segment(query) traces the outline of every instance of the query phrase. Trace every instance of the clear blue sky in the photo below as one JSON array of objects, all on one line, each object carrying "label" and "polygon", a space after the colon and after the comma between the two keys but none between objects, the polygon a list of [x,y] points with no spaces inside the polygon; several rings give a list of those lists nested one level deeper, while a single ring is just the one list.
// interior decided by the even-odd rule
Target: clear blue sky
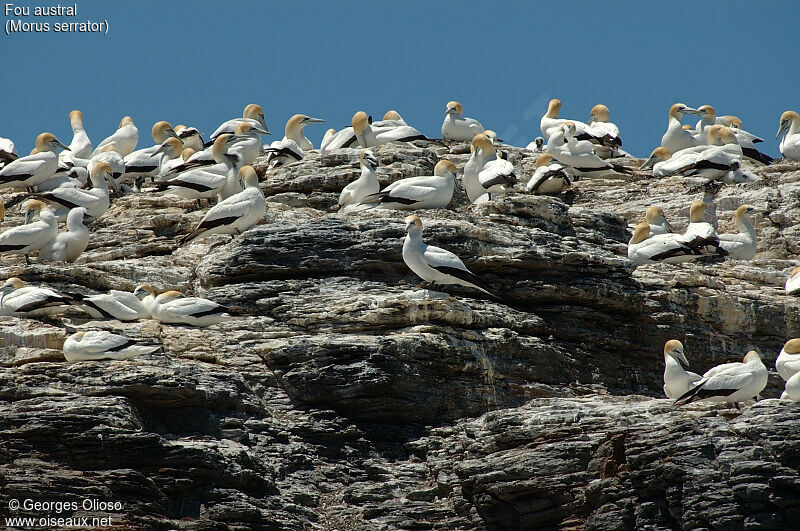
[{"label": "clear blue sky", "polygon": [[[194,125],[207,135],[223,120],[240,115],[245,103],[261,103],[274,138],[281,139],[286,118],[300,112],[329,121],[306,129],[316,145],[327,127],[342,128],[360,108],[379,119],[389,107],[398,110],[408,122],[430,136],[439,136],[446,101],[461,100],[467,114],[518,146],[539,135],[539,120],[550,97],[563,100],[562,117],[586,120],[592,105],[604,102],[611,110],[612,120],[620,126],[625,148],[641,157],[660,142],[670,104],[680,101],[693,106],[712,103],[720,114],[740,115],[745,128],[765,138],[764,151],[777,155],[775,136],[781,111],[800,108],[797,22],[800,18],[800,3],[737,1],[671,2],[575,1],[551,3],[446,1],[422,2],[182,1],[79,0],[77,17],[48,18],[50,23],[109,20],[111,34],[0,34],[3,65],[0,75],[0,135],[14,139],[21,154],[27,154],[37,134],[47,129],[68,144],[71,138],[67,112],[82,109],[86,128],[95,143],[112,132],[123,115],[131,115],[140,129],[140,146],[152,144],[148,131],[157,120]],[[35,6],[41,3],[17,0],[17,5]]]}]

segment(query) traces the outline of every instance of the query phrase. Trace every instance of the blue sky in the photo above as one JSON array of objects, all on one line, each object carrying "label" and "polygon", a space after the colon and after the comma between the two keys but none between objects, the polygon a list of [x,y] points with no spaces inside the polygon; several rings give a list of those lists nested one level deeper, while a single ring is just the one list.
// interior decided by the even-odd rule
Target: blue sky
[{"label": "blue sky", "polygon": [[[140,146],[150,145],[149,130],[156,120],[190,124],[208,134],[223,120],[240,115],[246,103],[261,103],[274,138],[281,139],[286,118],[298,112],[326,119],[328,123],[306,128],[316,145],[327,127],[347,126],[354,111],[362,109],[378,118],[389,108],[397,109],[408,122],[430,136],[438,136],[447,100],[461,100],[466,113],[517,146],[539,135],[539,120],[550,98],[562,99],[562,117],[586,120],[592,104],[605,103],[621,130],[625,149],[642,157],[658,144],[665,129],[668,106],[677,101],[694,106],[712,103],[720,114],[737,114],[748,130],[765,138],[763,150],[777,156],[776,132],[781,111],[800,108],[797,23],[800,3],[791,1],[753,3],[742,1],[671,2],[576,1],[552,3],[447,1],[437,2],[267,2],[258,0],[208,1],[132,1],[82,0],[76,17],[22,20],[54,23],[109,20],[110,35],[41,33],[0,35],[4,66],[0,75],[0,136],[13,138],[21,154],[29,151],[37,134],[47,129],[68,144],[72,137],[67,115],[71,109],[82,109],[88,134],[96,143],[114,130],[123,115],[131,115],[140,129]],[[18,0],[17,5],[39,5]]]}]

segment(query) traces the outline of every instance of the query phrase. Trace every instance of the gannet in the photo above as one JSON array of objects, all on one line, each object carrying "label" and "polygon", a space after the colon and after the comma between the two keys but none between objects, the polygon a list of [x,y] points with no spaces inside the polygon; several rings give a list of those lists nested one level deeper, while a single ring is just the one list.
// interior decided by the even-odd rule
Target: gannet
[{"label": "gannet", "polygon": [[0,189],[5,188],[25,189],[34,187],[44,182],[53,176],[58,168],[58,149],[70,149],[62,143],[51,133],[46,132],[38,135],[34,154],[19,158],[7,164],[0,169]]},{"label": "gannet", "polygon": [[285,128],[285,135],[284,140],[294,140],[302,150],[310,150],[314,149],[311,141],[304,135],[304,128],[306,125],[318,123],[324,123],[325,119],[313,118],[303,114],[296,114],[287,121]]},{"label": "gannet", "polygon": [[228,153],[233,156],[237,157],[237,163],[241,166],[252,164],[259,156],[262,148],[261,135],[268,134],[266,130],[260,127],[247,122],[241,122],[235,128],[233,137],[230,138],[231,145],[228,149]]},{"label": "gannet", "polygon": [[714,144],[698,152],[695,161],[678,171],[690,175],[700,175],[712,179],[723,178],[731,172],[741,172],[742,150],[731,130],[723,125],[714,125],[708,128],[707,133],[709,144]]},{"label": "gannet", "polygon": [[547,111],[540,121],[540,128],[544,138],[549,144],[551,135],[565,122],[570,122],[574,125],[576,130],[575,135],[576,139],[588,141],[593,144],[596,144],[612,148],[620,147],[622,141],[618,138],[613,138],[607,135],[603,132],[598,132],[598,136],[591,132],[589,126],[581,121],[562,119],[558,117],[561,109],[561,101],[557,99],[553,99],[549,102]]},{"label": "gannet", "polygon": [[134,289],[133,293],[141,302],[146,312],[146,317],[142,318],[150,318],[150,309],[155,298],[156,294],[154,289],[148,284],[144,283],[139,285]]},{"label": "gannet", "polygon": [[194,297],[186,297],[177,291],[167,291],[155,297],[150,309],[151,317],[163,323],[185,324],[198,327],[208,327],[233,318],[230,314],[230,310],[224,306],[204,298]]},{"label": "gannet", "polygon": [[674,154],[683,149],[702,145],[704,142],[698,140],[693,133],[682,128],[681,120],[685,114],[700,114],[697,110],[689,107],[681,103],[674,103],[669,110],[668,125],[667,129],[662,137],[661,146],[667,149]]},{"label": "gannet", "polygon": [[212,152],[214,159],[217,163],[212,166],[200,166],[184,171],[167,181],[155,183],[155,187],[168,193],[189,199],[211,198],[221,193],[223,189],[229,181],[234,181],[230,187],[232,191],[227,197],[241,191],[238,181],[238,170],[227,152],[232,135],[224,134],[217,137],[212,147]]},{"label": "gannet", "polygon": [[250,166],[244,166],[239,171],[239,178],[244,181],[245,186],[244,190],[220,202],[208,211],[195,230],[181,239],[179,243],[183,244],[196,238],[218,233],[227,234],[238,234],[257,224],[264,216],[266,211],[266,204],[263,193],[259,186],[258,178],[254,169]]},{"label": "gannet", "polygon": [[666,396],[672,399],[678,399],[692,388],[702,377],[698,374],[688,371],[689,363],[684,354],[684,348],[681,342],[677,340],[668,340],[664,347],[664,358],[665,364],[663,389]]},{"label": "gannet", "polygon": [[[58,231],[58,220],[52,211],[43,203],[37,200],[27,201],[26,210],[26,223],[20,226],[13,227],[0,234],[0,254],[19,254],[24,255],[27,263],[29,254],[40,249],[56,238]],[[37,212],[39,216],[39,221],[31,222]]]},{"label": "gannet", "polygon": [[568,175],[561,164],[553,160],[553,156],[548,153],[542,153],[537,158],[535,162],[535,172],[528,182],[526,188],[528,192],[532,192],[536,194],[559,194],[572,184]]},{"label": "gannet", "polygon": [[739,231],[737,234],[719,234],[720,247],[726,251],[731,259],[742,260],[752,260],[755,255],[757,246],[755,229],[752,225],[748,214],[754,211],[753,207],[749,205],[742,205],[736,211],[734,216],[736,225]]},{"label": "gannet", "polygon": [[113,172],[109,163],[99,162],[94,164],[89,177],[93,187],[87,190],[70,187],[57,188],[47,192],[30,194],[31,196],[56,206],[56,214],[60,220],[65,220],[70,209],[84,207],[88,216],[96,219],[103,215],[108,209],[110,205],[108,188],[105,180],[111,178]]},{"label": "gannet", "polygon": [[115,144],[111,143],[104,146],[99,154],[92,157],[87,166],[87,171],[91,173],[93,166],[98,162],[107,162],[112,169],[112,178],[117,186],[125,174],[125,163],[123,158],[117,149]]},{"label": "gannet", "polygon": [[358,141],[352,126],[348,126],[337,132],[335,129],[329,129],[326,133],[321,143],[320,152],[322,154],[344,148],[358,147]]},{"label": "gannet", "polygon": [[356,136],[357,141],[361,147],[367,148],[394,142],[406,142],[416,140],[428,140],[424,135],[412,127],[406,126],[375,128],[369,123],[369,118],[364,111],[359,111],[352,116],[351,125]]},{"label": "gannet", "polygon": [[152,135],[155,145],[134,151],[124,157],[125,165],[125,176],[129,179],[134,179],[138,177],[153,177],[158,174],[161,162],[164,157],[165,149],[165,145],[170,138],[175,138],[175,142],[178,142],[177,154],[170,158],[176,158],[184,147],[169,123],[165,121],[160,121],[155,123],[152,129]]},{"label": "gannet", "polygon": [[[328,146],[335,137],[336,137],[337,133],[334,128],[329,128],[325,133],[320,144],[320,153],[324,153],[327,149]],[[353,137],[354,139],[354,134]]]},{"label": "gannet", "polygon": [[468,270],[461,260],[453,253],[441,248],[425,244],[422,238],[422,223],[419,217],[415,215],[409,215],[405,219],[407,233],[403,246],[402,255],[405,263],[413,272],[425,281],[434,284],[455,284],[475,288],[487,294],[494,299],[500,299],[489,290],[487,284]]},{"label": "gannet", "polygon": [[479,121],[471,118],[462,118],[463,107],[458,101],[449,101],[446,107],[446,114],[441,128],[442,138],[455,141],[471,141],[475,135],[484,132],[484,128]]},{"label": "gannet", "polygon": [[15,276],[6,280],[0,288],[0,315],[21,316],[32,316],[30,317],[53,315],[66,311],[69,307],[70,298],[49,288],[43,287],[27,287],[22,280]]},{"label": "gannet", "polygon": [[89,361],[106,359],[121,360],[131,359],[140,355],[150,354],[162,349],[162,345],[133,339],[103,330],[94,330],[90,331],[80,331],[68,336],[63,345],[63,353],[66,361]]},{"label": "gannet", "polygon": [[645,220],[648,224],[650,228],[649,236],[672,233],[672,228],[668,221],[667,221],[662,207],[653,205],[646,210],[645,216]]},{"label": "gannet", "polygon": [[680,405],[696,401],[703,400],[719,403],[736,403],[754,399],[766,386],[768,379],[768,373],[758,353],[750,350],[744,358],[743,363],[735,362],[717,366],[706,372],[696,385],[676,400],[675,404]]},{"label": "gannet", "polygon": [[570,121],[565,121],[557,127],[550,129],[551,134],[547,144],[546,151],[563,164],[571,168],[580,176],[599,176],[614,172],[628,174],[632,172],[623,166],[605,161],[593,153],[587,141],[579,141],[575,135],[577,131],[574,123]]},{"label": "gannet", "polygon": [[86,209],[82,207],[77,207],[69,211],[66,220],[66,225],[67,231],[58,234],[55,239],[51,240],[43,246],[40,250],[38,258],[39,262],[51,262],[55,261],[64,262],[74,262],[82,253],[88,245],[89,241],[89,231],[84,224],[83,220],[86,213]]},{"label": "gannet", "polygon": [[782,379],[785,381],[789,380],[792,376],[800,371],[800,338],[791,339],[785,343],[779,355],[776,360],[775,365],[776,370]]},{"label": "gannet", "polygon": [[490,199],[492,194],[500,194],[507,193],[518,181],[513,164],[504,158],[499,158],[485,163],[483,168],[478,175],[478,179],[481,185],[489,195]]},{"label": "gannet", "polygon": [[302,114],[296,114],[287,121],[285,128],[285,135],[282,140],[272,142],[266,150],[268,154],[267,162],[273,167],[283,165],[300,160],[304,157],[304,151],[313,149],[312,143],[308,140],[304,134],[304,127],[309,124],[325,122],[324,120],[316,118],[312,118]]},{"label": "gannet", "polygon": [[451,161],[443,159],[436,164],[432,176],[420,176],[407,178],[396,181],[385,188],[378,193],[367,196],[362,200],[361,204],[372,204],[380,208],[399,210],[434,209],[444,208],[450,203],[455,188],[456,176],[456,167]]},{"label": "gannet", "polygon": [[779,145],[780,151],[784,158],[794,160],[800,160],[800,115],[794,111],[785,111],[780,117],[778,133],[776,135],[776,139],[782,137]]},{"label": "gannet", "polygon": [[110,289],[109,293],[86,296],[71,293],[72,303],[96,319],[116,319],[122,321],[129,321],[150,318],[150,311],[135,293]]},{"label": "gannet", "polygon": [[697,240],[673,233],[661,234],[650,237],[650,224],[643,222],[637,225],[633,235],[628,244],[628,257],[633,263],[638,265],[661,262],[676,264],[695,259],[703,255],[704,240]]},{"label": "gannet", "polygon": [[394,110],[388,110],[384,115],[382,120],[374,122],[373,125],[377,127],[392,127],[403,126],[407,125],[407,124],[398,112]]},{"label": "gannet", "polygon": [[365,197],[371,196],[380,192],[380,185],[375,171],[379,164],[378,159],[368,150],[362,150],[359,159],[361,174],[356,180],[346,185],[340,194],[338,202],[338,211],[344,213],[358,210],[361,202]]},{"label": "gannet", "polygon": [[162,177],[169,174],[176,168],[186,163],[196,152],[192,147],[184,147],[180,154],[180,156],[173,159],[162,161],[159,177],[164,178]]},{"label": "gannet", "polygon": [[129,116],[125,116],[121,121],[116,132],[102,141],[97,145],[92,153],[92,158],[100,153],[107,144],[114,143],[118,151],[123,158],[134,151],[138,142],[138,130],[134,124],[133,119]]},{"label": "gannet", "polygon": [[[737,143],[741,148],[743,156],[755,161],[765,164],[771,164],[773,161],[772,157],[758,151],[753,144],[753,139],[762,140],[740,129],[733,128],[732,131],[736,139]],[[709,105],[703,105],[697,109],[698,113],[701,117],[694,129],[699,133],[698,139],[706,138],[710,128],[715,125],[722,125],[718,119],[714,108]]]},{"label": "gannet", "polygon": [[83,159],[89,159],[92,153],[92,145],[90,140],[83,127],[83,116],[80,110],[72,110],[69,115],[71,125],[73,132],[73,139],[69,146],[69,149],[73,157]]},{"label": "gannet", "polygon": [[[162,180],[164,175],[168,174],[171,162],[176,160],[180,161],[183,151],[183,145],[178,138],[170,137],[163,142],[153,153],[153,157],[157,162],[157,168],[146,174],[141,174],[138,176],[150,176]],[[177,161],[173,166],[181,163]],[[128,175],[126,170],[126,177]]]},{"label": "gannet", "polygon": [[493,145],[488,137],[485,134],[481,133],[474,136],[471,143],[472,153],[464,168],[462,178],[462,183],[469,199],[473,203],[482,202],[488,199],[487,190],[482,186],[479,178],[479,174],[487,163],[496,159],[496,153]]},{"label": "gannet", "polygon": [[182,143],[185,148],[190,148],[196,152],[204,150],[204,143],[201,134],[197,128],[193,127],[190,127],[180,124],[174,127],[174,131],[178,138]]},{"label": "gannet", "polygon": [[16,148],[14,143],[11,139],[0,137],[0,167],[18,158]]},{"label": "gannet", "polygon": [[589,120],[586,122],[589,134],[598,138],[603,138],[614,147],[604,149],[605,156],[611,156],[616,154],[617,148],[622,146],[622,142],[618,126],[610,121],[610,113],[608,108],[602,104],[598,104],[591,108]]},{"label": "gannet", "polygon": [[640,166],[640,170],[652,169],[653,176],[658,177],[662,177],[672,175],[694,163],[699,156],[699,152],[688,150],[683,150],[679,152],[673,157],[672,153],[666,148],[662,147],[657,147],[652,152],[649,158]]},{"label": "gannet", "polygon": [[785,400],[800,401],[800,373],[797,373],[787,380],[785,384],[785,389],[780,398],[781,400]]},{"label": "gannet", "polygon": [[261,106],[256,104],[248,104],[243,111],[242,118],[235,118],[227,121],[222,124],[213,132],[207,145],[211,145],[218,136],[226,133],[231,134],[235,133],[236,127],[240,122],[247,122],[256,127],[264,130],[267,135],[271,134],[265,122],[264,112]]},{"label": "gannet", "polygon": [[785,290],[787,294],[793,294],[800,291],[800,267],[795,267],[791,272],[785,283]]},{"label": "gannet", "polygon": [[544,142],[545,142],[543,137],[536,137],[533,142],[528,144],[525,149],[530,150],[536,153],[540,153],[544,151]]},{"label": "gannet", "polygon": [[690,207],[690,222],[683,236],[686,241],[692,242],[692,246],[702,250],[703,254],[715,254],[725,256],[728,254],[719,244],[719,237],[712,224],[703,220],[704,216],[706,205],[703,201],[694,201]]}]

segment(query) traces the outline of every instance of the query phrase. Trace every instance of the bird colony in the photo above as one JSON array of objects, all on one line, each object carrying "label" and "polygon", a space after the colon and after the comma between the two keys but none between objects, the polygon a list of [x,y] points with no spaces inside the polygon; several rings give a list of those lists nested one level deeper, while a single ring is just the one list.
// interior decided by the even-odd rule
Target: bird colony
[{"label": "bird colony", "polygon": [[[468,287],[476,297],[513,306],[510,294],[500,294],[468,269],[458,255],[424,241],[425,209],[446,209],[460,188],[472,204],[484,204],[506,194],[562,195],[578,180],[631,176],[654,179],[674,175],[701,176],[709,187],[760,179],[742,164],[769,165],[776,162],[756,147],[764,140],[746,130],[737,116],[719,116],[710,104],[694,108],[678,102],[670,107],[662,141],[642,163],[623,150],[621,133],[605,105],[594,105],[586,122],[560,117],[561,101],[552,99],[540,121],[541,135],[521,152],[535,162],[528,176],[503,153],[504,142],[474,118],[464,117],[464,108],[457,100],[446,103],[440,138],[431,138],[406,123],[397,111],[388,111],[379,122],[363,111],[355,112],[349,126],[325,131],[318,151],[322,154],[356,152],[361,174],[342,189],[335,210],[342,216],[357,216],[372,208],[414,212],[404,217],[406,238],[398,250],[409,269],[432,288],[452,284]],[[0,227],[0,252],[6,260],[71,263],[79,260],[92,239],[92,225],[107,212],[114,200],[127,194],[174,195],[196,202],[197,208],[206,210],[199,224],[174,242],[182,247],[213,234],[239,235],[265,220],[266,202],[254,165],[258,158],[270,168],[295,164],[314,148],[304,128],[325,121],[297,113],[286,122],[284,139],[263,144],[262,135],[270,135],[261,105],[249,104],[241,116],[222,123],[206,140],[196,127],[158,122],[151,127],[152,145],[140,147],[139,130],[131,117],[125,116],[111,135],[94,144],[87,134],[80,110],[68,115],[74,136],[68,146],[49,132],[39,134],[31,154],[20,156],[11,140],[0,137],[0,220],[10,208],[24,211],[24,224]],[[0,286],[0,316],[46,319],[76,308],[91,319],[146,320],[205,328],[236,317],[231,310],[210,300],[141,284],[131,292],[113,290],[96,294],[59,292],[45,285],[31,286],[14,276]],[[722,260],[753,260],[758,238],[750,217],[757,209],[744,203],[735,212],[736,233],[718,233],[708,202],[697,201],[690,205],[687,229],[675,233],[661,205],[649,206],[640,222],[631,224],[626,256],[634,265]],[[750,351],[739,361],[712,367],[702,375],[691,372],[683,344],[675,338],[664,345],[664,393],[678,405],[700,400],[739,405],[756,399],[767,384],[768,372],[758,351]],[[370,148],[402,142],[420,142],[470,150],[469,160],[461,167],[443,157],[429,175],[404,177],[382,188],[376,171],[381,163]],[[87,329],[71,333],[62,346],[66,360],[126,359],[164,350],[158,342],[130,338],[102,330]],[[800,339],[789,339],[778,357],[775,368],[786,384],[782,399],[800,401]],[[787,110],[778,119],[779,150],[785,159],[800,160],[800,114]],[[800,292],[800,266],[786,279],[786,293]],[[695,125],[682,123],[686,116],[700,117]]]}]

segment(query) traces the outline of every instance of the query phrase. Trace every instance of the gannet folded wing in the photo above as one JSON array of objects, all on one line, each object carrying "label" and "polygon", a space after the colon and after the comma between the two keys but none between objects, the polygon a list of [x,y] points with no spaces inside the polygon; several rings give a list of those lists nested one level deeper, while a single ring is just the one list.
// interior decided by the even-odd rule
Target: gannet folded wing
[{"label": "gannet folded wing", "polygon": [[81,294],[70,294],[74,304],[96,319],[117,319],[123,321],[128,321],[149,318],[149,313],[143,304],[137,296],[130,292],[112,290],[108,293],[89,296],[84,296]]},{"label": "gannet folded wing", "polygon": [[159,344],[155,344],[133,339],[103,330],[95,331],[81,331],[71,335],[65,341],[62,350],[67,361],[79,361],[108,359],[121,360],[130,359],[137,356],[156,352],[163,347]]},{"label": "gannet folded wing", "polygon": [[695,386],[678,399],[674,404],[679,405],[699,400],[734,403],[753,399],[765,388],[768,380],[768,373],[758,353],[751,350],[745,357],[743,363],[730,363],[717,366],[705,373]]}]

